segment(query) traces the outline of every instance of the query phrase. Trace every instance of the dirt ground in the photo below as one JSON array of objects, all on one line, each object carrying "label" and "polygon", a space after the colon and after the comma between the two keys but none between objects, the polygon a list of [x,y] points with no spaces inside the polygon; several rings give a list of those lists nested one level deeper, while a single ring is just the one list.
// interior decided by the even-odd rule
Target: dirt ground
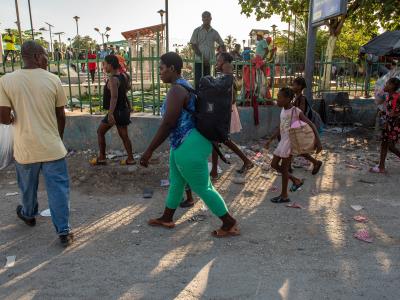
[{"label": "dirt ground", "polygon": [[[346,134],[324,133],[323,140],[326,150],[319,156],[325,163],[319,175],[313,177],[307,167],[295,168],[295,174],[307,180],[301,191],[291,194],[292,201],[301,205],[305,209],[297,209],[271,203],[269,199],[278,194],[280,187],[280,176],[267,168],[268,159],[267,152],[257,156],[259,142],[249,145],[247,152],[256,159],[259,165],[246,175],[246,184],[234,184],[235,171],[241,163],[232,155],[232,165],[221,165],[223,173],[216,186],[226,200],[230,210],[241,224],[242,236],[229,239],[213,239],[209,233],[219,226],[219,220],[210,214],[199,200],[191,210],[178,209],[176,216],[177,227],[172,230],[148,227],[145,221],[162,213],[167,187],[160,187],[160,180],[168,178],[167,153],[159,154],[149,169],[118,166],[118,157],[107,166],[92,168],[86,161],[95,154],[88,152],[72,153],[68,159],[71,181],[71,221],[75,234],[75,243],[67,249],[61,248],[49,217],[38,217],[37,227],[26,227],[16,216],[15,211],[20,196],[4,196],[8,193],[18,192],[14,168],[0,172],[0,299],[399,299],[400,265],[400,198],[398,192],[400,161],[389,155],[387,175],[368,174],[368,169],[378,158],[378,144],[371,131],[356,129]],[[371,244],[352,237],[359,229],[367,229],[374,240]],[[48,205],[42,179],[39,195],[40,210],[46,209]],[[154,188],[153,199],[142,199],[143,188]],[[16,255],[16,264],[10,268],[5,268],[6,257]],[[358,223],[352,219],[356,215],[368,216],[368,223]],[[356,213],[350,205],[362,205],[363,209]]]}]

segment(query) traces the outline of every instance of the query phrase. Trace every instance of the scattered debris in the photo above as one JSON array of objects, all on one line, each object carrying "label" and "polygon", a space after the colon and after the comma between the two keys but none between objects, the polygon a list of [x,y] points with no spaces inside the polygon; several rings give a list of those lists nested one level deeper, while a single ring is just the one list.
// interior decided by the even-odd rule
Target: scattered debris
[{"label": "scattered debris", "polygon": [[344,128],[337,127],[333,127],[331,128],[325,128],[324,130],[325,132],[334,133],[347,133],[355,129],[351,127],[342,127]]},{"label": "scattered debris", "polygon": [[244,184],[246,183],[246,179],[243,177],[234,177],[232,180],[233,183],[238,184]]},{"label": "scattered debris", "polygon": [[17,256],[8,256],[7,255],[6,260],[5,268],[10,268],[14,266],[15,265],[16,257]]},{"label": "scattered debris", "polygon": [[369,181],[362,179],[361,179],[357,182],[368,184],[376,184],[376,182]]},{"label": "scattered debris", "polygon": [[9,192],[11,193],[6,193],[5,197],[6,196],[15,196],[20,194],[17,192]]},{"label": "scattered debris", "polygon": [[361,223],[366,223],[368,222],[368,218],[365,216],[359,215],[357,215],[353,217],[354,220]]},{"label": "scattered debris", "polygon": [[143,198],[148,199],[153,197],[153,195],[154,191],[150,189],[146,188],[148,189],[144,189],[143,194]]},{"label": "scattered debris", "polygon": [[271,178],[266,174],[261,174],[260,177],[266,180],[270,180]]},{"label": "scattered debris", "polygon": [[355,238],[357,239],[365,242],[372,243],[373,239],[370,235],[368,231],[366,230],[358,230],[354,235]]},{"label": "scattered debris", "polygon": [[362,170],[362,168],[358,166],[352,164],[346,163],[346,168],[354,169],[358,170]]},{"label": "scattered debris", "polygon": [[[223,171],[222,170],[219,165],[217,168],[217,172],[218,174],[222,174]],[[208,171],[211,172],[212,168],[212,164],[210,161],[208,164]]]},{"label": "scattered debris", "polygon": [[360,205],[351,205],[351,208],[356,211],[359,211],[363,209],[364,207]]},{"label": "scattered debris", "polygon": [[18,184],[17,183],[17,181],[12,181],[7,184],[12,185]]},{"label": "scattered debris", "polygon": [[128,169],[129,172],[136,172],[138,169],[138,167],[136,166],[129,166]]},{"label": "scattered debris", "polygon": [[268,191],[271,192],[278,192],[279,190],[277,186],[273,186],[269,188]]},{"label": "scattered debris", "polygon": [[50,209],[45,209],[47,210],[44,210],[40,212],[40,216],[45,217],[51,217],[51,214]]},{"label": "scattered debris", "polygon": [[196,215],[192,217],[187,221],[191,222],[199,222],[204,221],[207,217],[208,216],[201,214],[197,214],[199,215]]},{"label": "scattered debris", "polygon": [[168,179],[162,179],[160,185],[162,187],[168,187],[170,184]]},{"label": "scattered debris", "polygon": [[299,204],[295,202],[292,203],[285,206],[289,208],[291,208],[304,209],[304,207],[303,207]]},{"label": "scattered debris", "polygon": [[137,234],[141,231],[137,230],[132,230],[131,233],[136,234]]}]

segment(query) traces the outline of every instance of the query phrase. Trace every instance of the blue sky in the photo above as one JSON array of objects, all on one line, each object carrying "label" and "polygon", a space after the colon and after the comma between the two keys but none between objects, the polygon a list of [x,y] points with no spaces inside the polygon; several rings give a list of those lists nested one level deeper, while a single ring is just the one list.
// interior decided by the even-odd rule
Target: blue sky
[{"label": "blue sky", "polygon": [[[101,37],[93,28],[98,27],[102,30],[107,26],[111,27],[110,40],[122,40],[121,32],[133,29],[157,24],[161,22],[158,10],[164,7],[164,0],[67,0],[31,0],[33,23],[35,29],[45,26],[45,21],[54,25],[54,32],[65,32],[64,40],[69,37],[74,37],[76,31],[75,22],[72,17],[76,15],[80,16],[79,29],[81,35],[89,35],[101,42]],[[276,24],[280,29],[286,29],[287,24],[281,23],[279,17],[274,17],[269,20],[264,20],[257,22],[255,16],[248,18],[240,13],[240,7],[237,0],[169,0],[170,18],[170,44],[176,43],[181,44],[188,42],[195,27],[201,25],[201,13],[205,10],[209,10],[213,16],[212,26],[219,31],[223,39],[230,33],[240,41],[248,38],[248,34],[252,28],[263,29],[270,29],[272,24]],[[15,0],[1,0],[0,25],[0,30],[11,27],[16,28]],[[28,9],[28,0],[18,0],[21,20],[22,29],[30,29]],[[43,35],[48,40],[48,32]]]}]

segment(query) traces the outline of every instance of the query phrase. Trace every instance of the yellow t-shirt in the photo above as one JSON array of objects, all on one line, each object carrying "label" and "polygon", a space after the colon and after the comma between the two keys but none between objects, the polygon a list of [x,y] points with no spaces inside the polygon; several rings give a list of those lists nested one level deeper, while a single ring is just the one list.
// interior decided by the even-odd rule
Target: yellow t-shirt
[{"label": "yellow t-shirt", "polygon": [[16,40],[14,35],[5,34],[3,37],[3,39],[6,43],[5,48],[5,50],[10,50],[14,51],[16,50],[15,43]]},{"label": "yellow t-shirt", "polygon": [[66,105],[67,99],[59,78],[55,75],[38,67],[37,69],[23,69],[7,74],[0,78],[0,106],[11,107],[15,114],[14,133],[14,156],[16,161],[21,164],[26,164],[52,161],[64,158],[67,152],[59,134],[55,111],[56,107],[62,107]]}]

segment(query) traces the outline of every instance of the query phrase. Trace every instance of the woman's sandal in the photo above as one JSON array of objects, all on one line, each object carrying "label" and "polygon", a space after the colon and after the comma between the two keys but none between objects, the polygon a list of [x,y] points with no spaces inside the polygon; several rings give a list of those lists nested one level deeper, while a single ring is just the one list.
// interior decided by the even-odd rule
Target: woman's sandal
[{"label": "woman's sandal", "polygon": [[136,161],[135,160],[129,161],[126,159],[122,160],[121,159],[120,164],[121,166],[134,165],[136,164]]},{"label": "woman's sandal", "polygon": [[278,196],[276,197],[275,197],[269,200],[272,202],[275,203],[287,203],[291,201],[289,198],[283,198],[282,196]]},{"label": "woman's sandal", "polygon": [[299,184],[297,184],[293,183],[290,189],[290,192],[296,192],[300,187],[304,185],[305,180],[303,180],[305,179],[301,180]]},{"label": "woman's sandal", "polygon": [[180,205],[181,208],[188,208],[193,207],[195,203],[194,200],[185,200],[181,202]]},{"label": "woman's sandal", "polygon": [[175,223],[173,222],[165,222],[158,219],[151,219],[148,221],[148,225],[156,227],[165,227],[163,228],[171,229],[175,227]]},{"label": "woman's sandal", "polygon": [[316,165],[314,167],[312,171],[312,175],[315,175],[319,173],[317,172],[319,172],[322,165],[323,164],[322,161],[318,161]]},{"label": "woman's sandal", "polygon": [[103,165],[103,166],[107,164],[107,161],[105,160],[100,160],[98,159],[100,158],[96,157],[94,158],[89,161],[90,165],[95,166]]},{"label": "woman's sandal", "polygon": [[370,168],[369,172],[371,173],[380,174],[386,174],[386,170],[382,170],[378,167],[380,166],[375,166],[371,168]]},{"label": "woman's sandal", "polygon": [[237,225],[235,225],[229,230],[224,230],[221,228],[217,230],[215,230],[211,233],[213,237],[220,238],[224,238],[228,237],[239,236],[240,234],[240,230]]},{"label": "woman's sandal", "polygon": [[252,163],[249,165],[244,164],[240,169],[236,171],[239,174],[243,174],[250,170],[254,167],[254,164]]}]

